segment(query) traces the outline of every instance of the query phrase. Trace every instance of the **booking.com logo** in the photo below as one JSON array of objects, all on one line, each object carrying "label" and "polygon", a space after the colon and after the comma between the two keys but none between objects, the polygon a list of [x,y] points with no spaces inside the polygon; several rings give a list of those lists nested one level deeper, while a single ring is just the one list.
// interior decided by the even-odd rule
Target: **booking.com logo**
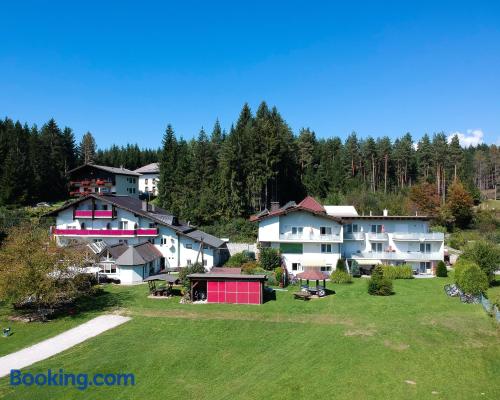
[{"label": "booking.com logo", "polygon": [[135,386],[135,375],[131,373],[110,373],[106,374],[98,373],[94,374],[80,373],[76,374],[72,373],[67,373],[60,369],[57,373],[48,368],[47,373],[40,373],[34,374],[13,369],[10,373],[10,386],[37,386],[42,387],[46,386],[53,387],[64,387],[73,386],[82,391],[91,386],[95,386],[99,387],[106,386]]}]

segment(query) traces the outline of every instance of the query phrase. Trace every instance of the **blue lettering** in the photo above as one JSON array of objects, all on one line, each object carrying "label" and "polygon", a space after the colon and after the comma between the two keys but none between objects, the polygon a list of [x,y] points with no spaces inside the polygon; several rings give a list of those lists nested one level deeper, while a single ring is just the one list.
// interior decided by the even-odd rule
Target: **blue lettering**
[{"label": "blue lettering", "polygon": [[20,379],[21,374],[22,374],[20,370],[11,370],[10,373],[10,385],[13,386],[17,386],[21,384],[21,377]]},{"label": "blue lettering", "polygon": [[23,385],[27,386],[31,386],[34,382],[34,376],[30,373],[24,373],[23,376],[22,381]]}]

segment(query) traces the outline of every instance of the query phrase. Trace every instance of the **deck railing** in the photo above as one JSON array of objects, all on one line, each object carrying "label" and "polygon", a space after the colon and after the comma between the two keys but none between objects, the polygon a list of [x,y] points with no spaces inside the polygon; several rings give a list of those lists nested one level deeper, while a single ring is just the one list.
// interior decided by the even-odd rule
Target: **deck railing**
[{"label": "deck railing", "polygon": [[149,228],[127,229],[63,229],[52,227],[51,230],[52,234],[60,236],[75,236],[110,237],[123,237],[146,236],[157,236],[159,233],[157,228]]}]

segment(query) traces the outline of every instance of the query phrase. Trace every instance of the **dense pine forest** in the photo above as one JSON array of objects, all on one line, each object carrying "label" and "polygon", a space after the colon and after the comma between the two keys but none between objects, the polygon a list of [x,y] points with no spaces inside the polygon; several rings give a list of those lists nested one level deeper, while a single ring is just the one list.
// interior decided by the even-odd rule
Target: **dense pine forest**
[{"label": "dense pine forest", "polygon": [[133,169],[158,160],[161,168],[159,204],[195,224],[211,224],[219,220],[247,216],[270,205],[271,201],[301,200],[307,193],[331,204],[354,204],[360,212],[379,212],[386,207],[393,213],[410,213],[416,208],[430,213],[446,203],[453,183],[460,182],[460,189],[477,202],[480,198],[480,190],[494,188],[498,178],[498,146],[482,144],[476,147],[462,148],[456,136],[449,140],[444,133],[426,134],[417,140],[407,133],[393,141],[388,136],[360,138],[354,131],[344,140],[336,136],[318,139],[312,129],[306,128],[294,133],[275,107],[269,108],[263,101],[254,114],[246,103],[228,132],[223,131],[218,121],[208,133],[202,128],[195,139],[186,140],[176,134],[173,126],[167,125],[161,149],[142,149],[137,144],[98,149],[92,133],[86,133],[77,145],[72,128],[62,128],[52,119],[40,128],[7,119],[0,121],[0,205],[20,205],[65,199],[67,195],[66,171],[84,162],[124,167]]}]

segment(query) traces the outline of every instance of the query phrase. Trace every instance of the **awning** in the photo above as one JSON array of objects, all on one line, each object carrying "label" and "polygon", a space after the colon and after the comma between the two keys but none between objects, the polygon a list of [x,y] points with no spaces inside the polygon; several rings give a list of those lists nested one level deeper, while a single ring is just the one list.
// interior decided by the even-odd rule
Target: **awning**
[{"label": "awning", "polygon": [[376,259],[353,259],[354,262],[355,260],[358,264],[359,265],[375,265],[382,264],[382,262],[380,260]]},{"label": "awning", "polygon": [[302,267],[321,267],[326,265],[326,261],[323,259],[305,258],[301,263]]}]

